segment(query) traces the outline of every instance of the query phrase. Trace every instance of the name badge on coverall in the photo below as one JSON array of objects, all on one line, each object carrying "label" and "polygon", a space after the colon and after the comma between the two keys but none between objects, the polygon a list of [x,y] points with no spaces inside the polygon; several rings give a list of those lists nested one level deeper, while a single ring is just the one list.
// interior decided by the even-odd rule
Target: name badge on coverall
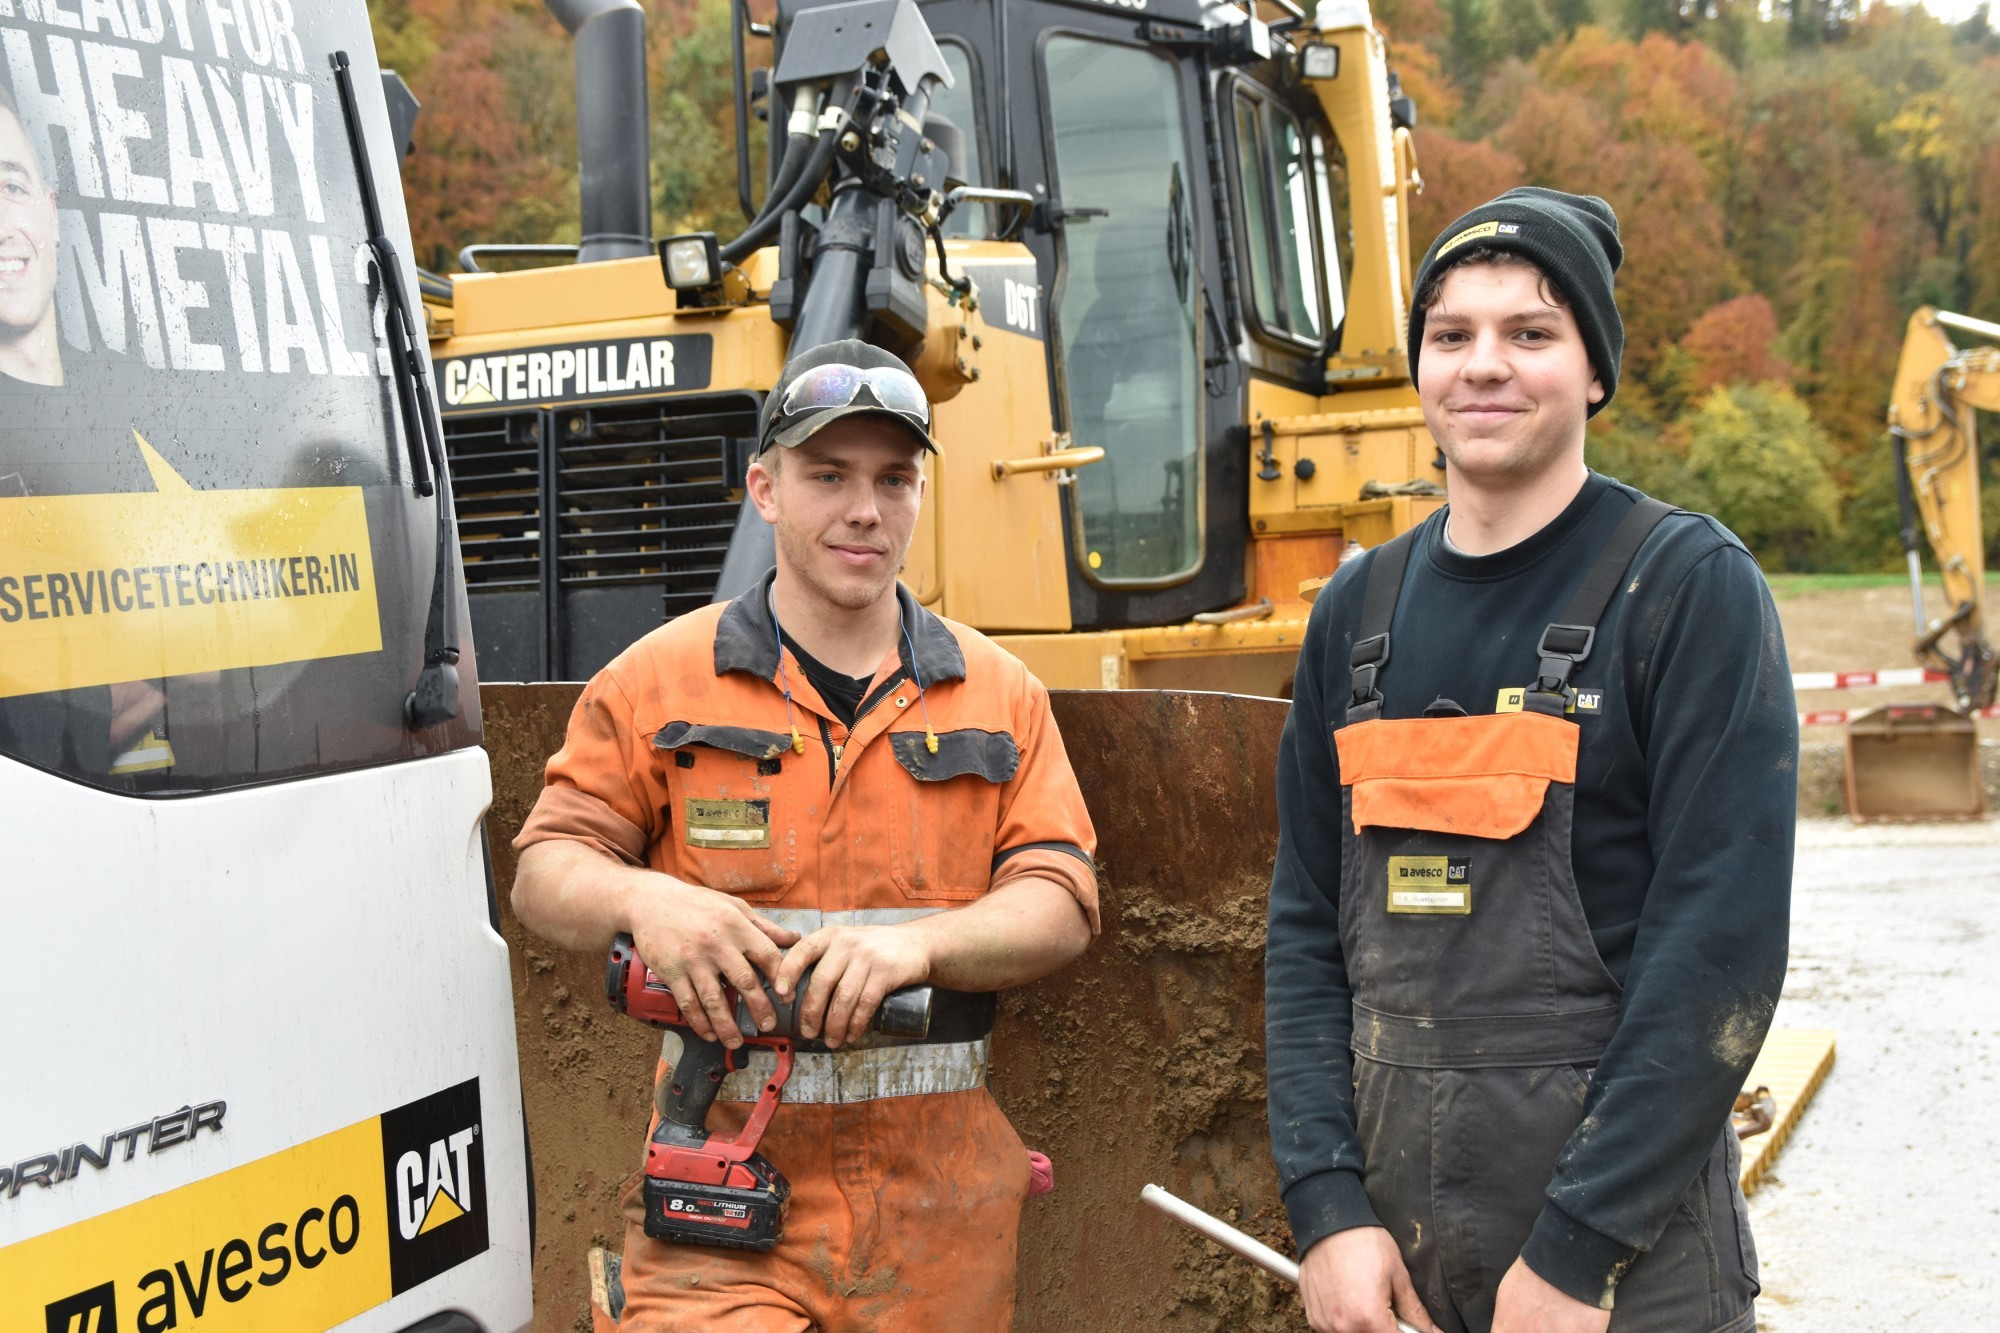
[{"label": "name badge on coverall", "polygon": [[1388,912],[1407,914],[1470,914],[1469,858],[1441,856],[1393,856],[1388,859]]},{"label": "name badge on coverall", "polygon": [[747,849],[770,847],[770,802],[766,799],[745,800],[688,798],[685,802],[686,843],[692,847]]}]

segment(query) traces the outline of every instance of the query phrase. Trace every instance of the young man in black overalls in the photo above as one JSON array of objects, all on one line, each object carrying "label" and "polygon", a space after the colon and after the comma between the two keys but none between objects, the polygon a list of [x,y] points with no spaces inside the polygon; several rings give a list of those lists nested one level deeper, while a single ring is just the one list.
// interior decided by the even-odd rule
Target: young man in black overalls
[{"label": "young man in black overalls", "polygon": [[1798,735],[1780,624],[1755,561],[1719,523],[1651,500],[1584,466],[1585,423],[1615,391],[1624,335],[1611,288],[1622,253],[1612,209],[1597,199],[1519,188],[1474,210],[1443,231],[1420,267],[1408,352],[1428,425],[1447,458],[1450,505],[1414,531],[1344,566],[1314,606],[1279,762],[1281,838],[1271,893],[1266,982],[1271,1133],[1314,1330],[1391,1333],[1391,1311],[1420,1329],[1460,1333],[1749,1333],[1757,1275],[1728,1113],[1767,1028],[1785,972]]}]

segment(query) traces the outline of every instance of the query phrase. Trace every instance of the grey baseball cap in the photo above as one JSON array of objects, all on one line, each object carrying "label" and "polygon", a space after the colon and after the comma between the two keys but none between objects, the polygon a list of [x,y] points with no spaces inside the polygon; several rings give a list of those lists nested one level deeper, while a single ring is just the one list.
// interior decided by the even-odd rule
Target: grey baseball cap
[{"label": "grey baseball cap", "polygon": [[[762,411],[757,454],[773,446],[795,447],[832,422],[851,415],[870,413],[897,423],[932,453],[941,452],[931,434],[931,411],[927,396],[905,362],[890,353],[860,340],[848,339],[824,344],[794,357],[767,398]],[[819,391],[787,412],[786,403],[803,379]],[[833,374],[808,375],[829,367],[853,372],[852,378]]]}]

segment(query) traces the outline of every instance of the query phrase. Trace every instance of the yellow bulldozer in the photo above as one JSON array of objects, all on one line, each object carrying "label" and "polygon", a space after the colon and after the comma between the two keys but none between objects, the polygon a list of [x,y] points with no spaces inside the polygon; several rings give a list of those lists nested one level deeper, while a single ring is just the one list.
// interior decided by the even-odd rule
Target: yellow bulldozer
[{"label": "yellow bulldozer", "polygon": [[[511,838],[536,795],[582,681],[654,625],[750,586],[771,562],[772,537],[742,495],[761,402],[791,356],[839,337],[864,337],[904,356],[933,398],[939,456],[903,581],[928,608],[994,635],[1053,688],[1056,714],[1100,827],[1105,930],[1088,966],[1002,999],[991,1086],[1028,1141],[1055,1156],[1063,1182],[1023,1227],[1019,1327],[1065,1327],[1081,1308],[1106,1329],[1296,1327],[1296,1304],[1278,1283],[1137,1206],[1140,1185],[1154,1181],[1284,1249],[1289,1244],[1264,1127],[1261,961],[1275,822],[1275,753],[1311,593],[1349,549],[1382,543],[1443,504],[1443,461],[1425,428],[1406,365],[1414,117],[1363,0],[1238,5],[1197,0],[780,0],[769,30],[734,5],[741,234],[651,237],[642,9],[636,0],[547,0],[577,42],[583,225],[579,247],[468,244],[457,277],[423,286],[496,790],[489,832],[498,882],[512,878]],[[502,915],[514,951],[528,1113],[540,1186],[537,1317],[552,1330],[616,1289],[583,1255],[622,1233],[616,1204],[645,1129],[654,1042],[598,1005],[603,961],[550,950]],[[770,135],[767,171],[753,180],[748,138],[760,115]],[[773,38],[771,68],[745,68],[751,32]]]},{"label": "yellow bulldozer", "polygon": [[1442,470],[1405,371],[1413,117],[1362,4],[1311,25],[1295,10],[1270,24],[1240,9],[1176,0],[1134,5],[1048,0],[880,5],[887,64],[837,73],[810,59],[837,24],[820,4],[780,4],[775,68],[738,81],[740,110],[758,87],[774,140],[764,202],[739,238],[669,237],[658,255],[648,233],[643,71],[636,43],[603,40],[643,16],[627,5],[551,3],[579,40],[585,232],[576,263],[500,274],[475,271],[519,246],[469,245],[447,295],[427,297],[478,652],[488,679],[584,679],[648,627],[748,585],[769,561],[769,538],[740,496],[757,407],[791,350],[861,335],[904,354],[932,394],[945,446],[904,581],[932,609],[1000,637],[1053,687],[1205,688],[1283,694],[1304,623],[1300,581],[1330,571],[1348,540],[1375,546],[1441,504]]},{"label": "yellow bulldozer", "polygon": [[[1300,586],[1330,573],[1347,544],[1378,545],[1441,505],[1443,473],[1405,368],[1414,118],[1363,3],[1260,10],[1182,0],[780,2],[769,70],[737,69],[738,148],[761,113],[771,138],[765,175],[738,158],[747,221],[740,236],[649,237],[643,15],[636,0],[549,0],[576,42],[584,236],[575,251],[469,244],[454,279],[423,283],[496,791],[489,831],[498,882],[578,686],[615,654],[661,621],[742,589],[769,565],[772,540],[741,492],[760,403],[790,355],[838,337],[861,336],[903,354],[933,397],[941,454],[903,580],[926,606],[997,636],[1054,688],[1057,714],[1085,787],[1122,807],[1100,813],[1106,933],[1087,972],[1004,997],[992,1085],[1021,1131],[1056,1159],[1063,1180],[1023,1233],[1021,1327],[1055,1327],[1093,1272],[1135,1295],[1105,1317],[1110,1328],[1284,1326],[1293,1298],[1136,1202],[1154,1181],[1283,1247],[1288,1243],[1263,1127],[1261,962],[1276,743],[1307,610]],[[536,1283],[539,1325],[564,1328],[593,1298],[586,1252],[620,1234],[616,1199],[644,1135],[654,1043],[596,1003],[602,962],[551,951],[502,915],[516,962],[524,1076],[540,1193]],[[1059,1036],[1085,1010],[1122,1035],[1085,1051]]]}]

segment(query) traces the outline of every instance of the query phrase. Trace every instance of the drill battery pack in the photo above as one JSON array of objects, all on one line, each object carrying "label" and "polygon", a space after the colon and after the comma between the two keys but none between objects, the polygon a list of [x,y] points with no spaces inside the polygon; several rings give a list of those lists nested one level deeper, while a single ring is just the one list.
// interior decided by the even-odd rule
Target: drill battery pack
[{"label": "drill battery pack", "polygon": [[791,1192],[788,1181],[760,1154],[753,1154],[730,1173],[738,1178],[748,1173],[757,1183],[747,1187],[659,1178],[649,1175],[644,1179],[645,1231],[649,1237],[666,1241],[762,1251],[772,1250],[780,1235]]}]

